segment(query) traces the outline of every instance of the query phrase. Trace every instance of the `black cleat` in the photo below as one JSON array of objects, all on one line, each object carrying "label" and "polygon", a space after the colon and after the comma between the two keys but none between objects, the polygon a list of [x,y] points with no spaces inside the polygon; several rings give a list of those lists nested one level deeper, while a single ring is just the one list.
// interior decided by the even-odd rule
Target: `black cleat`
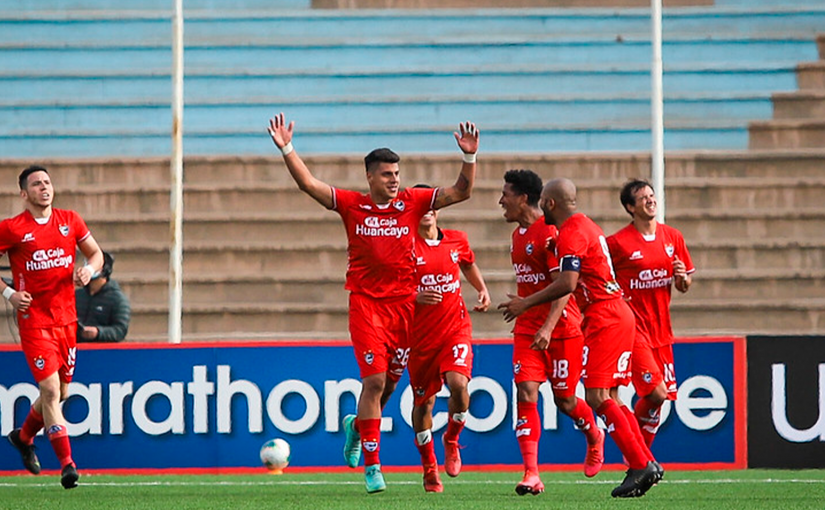
[{"label": "black cleat", "polygon": [[61,476],[61,484],[65,489],[69,489],[77,487],[77,482],[79,478],[79,475],[76,468],[73,464],[68,464],[62,469]]},{"label": "black cleat", "polygon": [[611,493],[612,497],[630,498],[633,497],[642,497],[659,479],[659,470],[656,466],[653,461],[649,461],[644,469],[628,469],[626,476],[621,485],[615,488]]},{"label": "black cleat", "polygon": [[41,471],[39,460],[35,452],[35,448],[33,444],[26,444],[19,438],[21,429],[18,428],[13,430],[8,436],[9,442],[19,451],[25,468],[30,472],[34,474],[39,474]]},{"label": "black cleat", "polygon": [[656,476],[656,481],[653,483],[655,484],[662,480],[666,471],[664,469],[656,460],[652,461],[657,471]]}]

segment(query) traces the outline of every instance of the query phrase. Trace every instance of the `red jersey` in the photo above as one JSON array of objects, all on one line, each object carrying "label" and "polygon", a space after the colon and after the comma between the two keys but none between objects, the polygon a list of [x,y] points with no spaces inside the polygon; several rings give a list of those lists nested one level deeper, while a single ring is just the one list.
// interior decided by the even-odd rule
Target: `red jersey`
[{"label": "red jersey", "polygon": [[439,229],[440,239],[433,240],[425,239],[418,235],[415,236],[416,273],[417,291],[436,290],[442,294],[442,301],[434,305],[416,304],[413,338],[415,342],[427,336],[427,332],[437,332],[442,336],[455,330],[457,325],[471,322],[460,290],[460,266],[475,263],[475,256],[469,245],[466,233],[457,230]]},{"label": "red jersey", "polygon": [[617,279],[637,319],[637,328],[646,329],[653,348],[672,344],[673,336],[669,309],[673,276],[673,262],[675,257],[684,262],[688,275],[695,271],[682,234],[676,229],[664,224],[657,223],[655,235],[649,237],[643,236],[632,223],[607,238]]},{"label": "red jersey", "polygon": [[32,296],[31,305],[25,313],[18,312],[18,325],[19,329],[46,328],[64,326],[77,321],[73,276],[77,244],[89,237],[90,231],[77,212],[52,208],[51,215],[45,224],[40,225],[28,211],[0,222],[0,254],[7,253],[10,261],[14,288],[18,291],[28,291]]},{"label": "red jersey", "polygon": [[[517,282],[517,292],[520,297],[526,297],[548,286],[551,282],[550,273],[559,270],[558,260],[548,244],[555,244],[558,233],[557,227],[545,224],[541,218],[527,228],[517,227],[512,234],[511,258]],[[534,335],[546,320],[551,306],[549,302],[532,307],[516,318],[514,334]],[[570,299],[552,333],[552,338],[567,338],[581,334],[581,315],[575,301]]]},{"label": "red jersey", "polygon": [[576,213],[565,221],[560,229],[556,246],[556,254],[561,264],[561,271],[573,270],[580,273],[575,294],[580,310],[585,314],[588,305],[596,302],[622,298],[621,288],[616,280],[608,247],[603,231],[596,223],[582,213]]},{"label": "red jersey", "polygon": [[344,223],[348,240],[348,263],[345,288],[351,292],[364,294],[374,298],[386,298],[407,296],[415,293],[414,262],[414,241],[420,220],[434,205],[437,189],[412,188],[401,191],[387,206],[377,206],[368,194],[333,188],[333,210],[339,213]]}]

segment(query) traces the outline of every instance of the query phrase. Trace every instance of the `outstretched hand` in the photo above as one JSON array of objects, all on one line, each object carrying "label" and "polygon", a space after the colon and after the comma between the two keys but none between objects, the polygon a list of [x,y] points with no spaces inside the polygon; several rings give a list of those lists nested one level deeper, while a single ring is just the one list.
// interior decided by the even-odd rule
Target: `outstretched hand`
[{"label": "outstretched hand", "polygon": [[459,124],[459,132],[455,132],[453,133],[460,149],[467,154],[474,154],[478,151],[479,143],[479,132],[475,124],[467,120],[466,122]]},{"label": "outstretched hand", "polygon": [[506,322],[510,322],[527,310],[527,308],[524,304],[524,299],[516,295],[507,293],[507,295],[511,300],[498,305],[496,309],[503,310],[503,315]]},{"label": "outstretched hand", "polygon": [[293,135],[294,121],[290,121],[288,125],[286,125],[285,117],[283,111],[270,119],[268,131],[275,145],[280,149],[290,143]]}]

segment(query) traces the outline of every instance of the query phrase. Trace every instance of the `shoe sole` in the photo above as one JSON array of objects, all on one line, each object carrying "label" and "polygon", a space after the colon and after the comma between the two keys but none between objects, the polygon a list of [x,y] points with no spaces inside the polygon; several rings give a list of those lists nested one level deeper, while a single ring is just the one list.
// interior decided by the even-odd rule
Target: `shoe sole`
[{"label": "shoe sole", "polygon": [[533,495],[537,495],[544,492],[544,489],[536,490],[532,487],[525,485],[516,485],[515,491],[519,496],[523,496],[529,494]]},{"label": "shoe sole", "polygon": [[70,489],[78,487],[79,474],[75,473],[64,475],[61,479],[61,485],[66,489]]}]

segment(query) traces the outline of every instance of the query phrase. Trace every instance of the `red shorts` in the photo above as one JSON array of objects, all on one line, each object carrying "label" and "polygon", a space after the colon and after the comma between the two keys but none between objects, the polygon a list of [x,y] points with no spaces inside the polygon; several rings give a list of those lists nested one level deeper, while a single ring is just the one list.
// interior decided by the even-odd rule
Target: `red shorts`
[{"label": "red shorts", "polygon": [[653,351],[648,333],[642,330],[637,327],[636,334],[633,347],[631,368],[632,374],[632,381],[636,392],[640,397],[644,397],[650,394],[663,380],[663,374],[659,363],[656,359]]},{"label": "red shorts", "polygon": [[[644,347],[640,348],[634,343],[631,367],[632,371],[632,380],[637,394],[641,397],[648,396],[663,380],[666,387],[668,400],[676,400],[678,390],[673,357],[673,350],[671,345],[667,345],[657,348]],[[639,341],[639,335],[635,340]]]},{"label": "red shorts", "polygon": [[586,388],[610,388],[628,384],[631,378],[630,361],[635,335],[635,317],[629,306],[621,299],[613,299],[592,304],[587,307],[582,325],[585,341],[582,379]]},{"label": "red shorts", "polygon": [[463,321],[457,330],[446,334],[440,331],[422,338],[417,338],[410,349],[409,362],[410,383],[413,390],[415,406],[421,406],[432,396],[441,390],[443,382],[443,377],[446,372],[457,372],[471,379],[473,358],[472,341],[472,327],[470,321]]},{"label": "red shorts", "polygon": [[35,380],[38,383],[58,371],[60,382],[69,383],[72,379],[76,361],[76,340],[77,322],[66,325],[50,328],[24,329],[20,331],[21,346]]},{"label": "red shorts", "polygon": [[551,383],[554,396],[564,398],[575,394],[577,384],[581,376],[584,339],[583,335],[562,339],[552,338],[548,349],[543,351],[534,350],[530,347],[535,337],[528,335],[514,334],[513,367],[514,377],[517,384],[528,381],[543,382],[549,379]]},{"label": "red shorts", "polygon": [[413,295],[396,299],[376,299],[360,294],[351,293],[349,300],[349,332],[362,379],[380,373],[386,373],[391,380],[398,381],[403,373],[409,357],[409,349],[415,303]]}]

